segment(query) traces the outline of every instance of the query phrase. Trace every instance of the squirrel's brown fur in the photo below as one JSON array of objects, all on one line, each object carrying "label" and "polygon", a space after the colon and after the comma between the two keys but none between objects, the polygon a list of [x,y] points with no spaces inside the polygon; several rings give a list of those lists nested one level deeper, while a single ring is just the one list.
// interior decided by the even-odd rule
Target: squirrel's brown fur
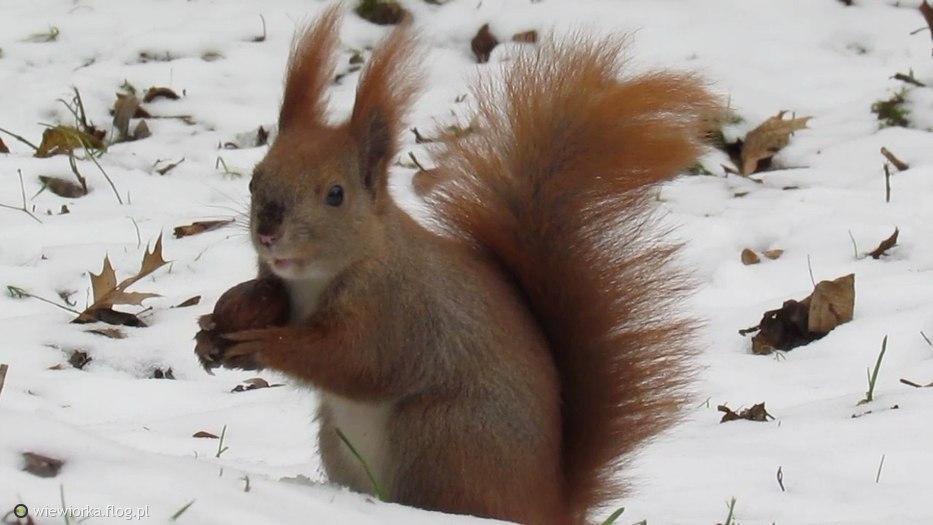
[{"label": "squirrel's brown fur", "polygon": [[705,119],[717,112],[717,102],[693,76],[664,73],[621,79],[619,39],[575,37],[526,49],[508,68],[501,82],[486,81],[477,86],[475,132],[444,142],[438,157],[439,183],[426,197],[444,235],[424,228],[396,206],[387,192],[388,164],[395,158],[403,114],[415,95],[415,45],[407,26],[398,27],[375,53],[362,74],[352,118],[336,127],[324,122],[323,88],[331,76],[339,14],[330,8],[298,43],[291,59],[279,135],[253,176],[252,235],[264,273],[279,275],[289,287],[293,312],[291,326],[231,334],[236,344],[225,354],[232,364],[245,355],[318,388],[322,396],[320,444],[325,468],[331,480],[371,493],[374,485],[337,435],[338,428],[360,452],[390,500],[424,508],[539,524],[579,524],[590,512],[620,494],[616,469],[630,452],[670,424],[683,404],[685,382],[690,375],[690,324],[673,315],[685,283],[669,265],[676,248],[662,241],[650,217],[654,185],[669,179],[696,159]]}]

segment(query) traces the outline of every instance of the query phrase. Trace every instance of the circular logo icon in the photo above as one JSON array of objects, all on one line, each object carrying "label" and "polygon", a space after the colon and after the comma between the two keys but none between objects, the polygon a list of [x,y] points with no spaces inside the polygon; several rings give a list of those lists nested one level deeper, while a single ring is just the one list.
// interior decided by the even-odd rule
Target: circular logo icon
[{"label": "circular logo icon", "polygon": [[14,515],[18,518],[23,518],[27,517],[28,513],[28,507],[23,504],[17,504],[13,510]]}]

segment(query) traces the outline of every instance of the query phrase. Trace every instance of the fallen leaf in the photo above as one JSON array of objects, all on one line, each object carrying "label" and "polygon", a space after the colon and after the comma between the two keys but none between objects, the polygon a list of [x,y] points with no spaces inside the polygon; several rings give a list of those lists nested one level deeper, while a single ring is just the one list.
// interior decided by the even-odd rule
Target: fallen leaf
[{"label": "fallen leaf", "polygon": [[759,324],[752,328],[740,331],[741,335],[758,332],[752,339],[752,352],[761,355],[769,354],[776,350],[787,351],[821,338],[838,325],[850,321],[853,315],[855,295],[854,284],[854,275],[851,274],[832,281],[823,281],[817,284],[812,294],[801,301],[793,300],[786,300],[780,309],[765,312]]},{"label": "fallen leaf", "polygon": [[36,158],[45,158],[61,154],[68,154],[77,149],[83,148],[94,149],[101,149],[104,145],[96,136],[92,136],[74,127],[68,126],[55,126],[44,129],[42,139],[34,155]]},{"label": "fallen leaf", "polygon": [[[94,313],[112,310],[113,305],[141,305],[145,299],[159,296],[155,293],[133,292],[127,292],[126,289],[168,263],[162,257],[162,237],[160,234],[151,252],[147,249],[143,257],[140,269],[136,274],[117,284],[115,272],[109,260],[109,256],[105,256],[104,262],[100,274],[90,274],[94,301],[74,322],[89,322],[94,319],[109,322]],[[118,324],[126,324],[122,322]]]},{"label": "fallen leaf", "polygon": [[533,43],[537,42],[538,35],[536,30],[528,30],[530,31],[521,32],[517,33],[512,36],[512,41],[520,43]]},{"label": "fallen leaf", "polygon": [[186,160],[184,157],[178,161],[167,165],[161,168],[154,170],[160,175],[164,175],[175,168]]},{"label": "fallen leaf", "polygon": [[175,308],[181,308],[193,306],[199,304],[202,296],[198,295],[185,300],[174,307]]},{"label": "fallen leaf", "polygon": [[282,384],[269,384],[266,380],[257,377],[245,380],[242,384],[236,386],[231,392],[242,392],[265,388],[269,388],[283,386]]},{"label": "fallen leaf", "polygon": [[354,10],[357,15],[368,21],[378,25],[394,25],[400,23],[408,12],[403,8],[394,0],[362,0],[358,6]]},{"label": "fallen leaf", "polygon": [[794,132],[806,128],[807,122],[813,117],[807,117],[784,119],[785,111],[781,111],[775,116],[770,118],[746,135],[741,151],[741,174],[746,176],[755,173],[758,169],[760,161],[770,158],[789,143],[790,137]]},{"label": "fallen leaf", "polygon": [[162,379],[175,380],[174,374],[172,368],[167,368],[169,369],[163,371],[162,369],[156,368],[153,372],[152,379]]},{"label": "fallen leaf", "polygon": [[235,219],[228,219],[226,220],[202,221],[198,221],[188,225],[180,226],[174,228],[173,233],[175,238],[179,238],[196,235],[202,233],[218,229],[222,227],[233,223]]},{"label": "fallen leaf", "polygon": [[781,257],[785,250],[779,249],[773,249],[762,252],[768,259],[775,260]]},{"label": "fallen leaf", "polygon": [[855,291],[854,285],[855,279],[853,273],[832,281],[822,281],[817,284],[811,296],[808,325],[809,331],[819,333],[827,333],[839,325],[852,320],[854,311]]},{"label": "fallen leaf", "polygon": [[57,196],[68,198],[78,198],[87,194],[87,190],[80,185],[70,180],[49,176],[38,176],[39,180],[43,184],[43,188],[47,189]]},{"label": "fallen leaf", "polygon": [[165,98],[171,100],[177,100],[181,97],[171,89],[166,87],[151,87],[146,92],[143,99],[143,102],[148,103],[160,98]]},{"label": "fallen leaf", "polygon": [[3,141],[1,137],[0,139],[0,153],[6,154],[10,153],[8,148]]},{"label": "fallen leaf", "polygon": [[724,413],[720,423],[742,419],[759,422],[765,422],[769,419],[774,419],[774,417],[768,413],[765,407],[765,403],[762,402],[751,407],[744,409],[737,413],[729,408],[725,405],[718,405],[717,410]]},{"label": "fallen leaf", "polygon": [[130,313],[117,311],[110,308],[101,308],[86,313],[72,322],[79,324],[89,323],[97,321],[112,325],[135,327],[145,327],[146,325],[137,315]]},{"label": "fallen leaf", "polygon": [[139,140],[150,137],[151,135],[148,125],[144,119],[139,122],[134,130],[132,138],[135,140]]},{"label": "fallen leaf", "polygon": [[478,63],[488,63],[492,50],[500,43],[491,32],[488,23],[482,26],[471,41],[471,48],[476,58]]},{"label": "fallen leaf", "polygon": [[126,141],[132,138],[129,128],[130,120],[135,117],[137,111],[140,105],[140,101],[135,95],[131,94],[118,93],[113,110],[114,117],[113,124],[118,133],[118,141]]},{"label": "fallen leaf", "polygon": [[126,339],[126,334],[118,328],[101,328],[99,329],[93,329],[87,330],[87,332],[105,337],[112,339]]},{"label": "fallen leaf", "polygon": [[92,359],[86,352],[80,351],[74,351],[69,358],[69,363],[75,368],[80,370],[84,368],[86,365],[92,361]]},{"label": "fallen leaf", "polygon": [[6,377],[9,366],[6,364],[0,364],[0,393],[3,393],[2,392]]},{"label": "fallen leaf", "polygon": [[755,252],[750,249],[746,248],[741,253],[741,260],[744,265],[752,265],[760,263],[760,258]]},{"label": "fallen leaf", "polygon": [[868,253],[868,255],[877,260],[883,255],[887,255],[887,251],[894,247],[897,243],[899,234],[899,230],[896,228],[893,234],[879,244],[875,249]]},{"label": "fallen leaf", "polygon": [[205,431],[199,431],[192,435],[193,438],[217,439],[219,439],[220,438],[216,435],[212,433]]},{"label": "fallen leaf", "polygon": [[43,455],[31,452],[23,452],[22,456],[24,463],[22,470],[42,478],[48,478],[57,476],[64,464],[63,460],[53,458]]}]

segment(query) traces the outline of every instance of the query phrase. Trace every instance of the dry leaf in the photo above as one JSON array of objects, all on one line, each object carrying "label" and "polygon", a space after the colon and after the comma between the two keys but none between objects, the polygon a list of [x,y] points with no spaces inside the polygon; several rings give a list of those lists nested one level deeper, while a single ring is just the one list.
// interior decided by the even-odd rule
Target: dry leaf
[{"label": "dry leaf", "polygon": [[173,231],[175,238],[180,238],[194,235],[218,229],[222,227],[233,223],[235,219],[228,219],[226,220],[200,221],[187,225],[175,227]]},{"label": "dry leaf", "polygon": [[746,248],[741,253],[741,260],[744,265],[750,265],[759,264],[760,260],[759,256],[755,252],[750,249]]},{"label": "dry leaf", "polygon": [[118,328],[103,328],[99,329],[91,329],[86,332],[90,333],[113,339],[125,339],[126,337],[125,333]]},{"label": "dry leaf", "polygon": [[517,33],[512,36],[512,41],[520,43],[533,43],[537,42],[537,31],[533,30],[522,32]]},{"label": "dry leaf", "polygon": [[717,410],[724,413],[720,423],[742,419],[752,421],[765,422],[769,419],[774,419],[774,417],[768,413],[765,407],[765,403],[762,402],[751,407],[744,409],[737,413],[729,408],[725,405],[718,405]]},{"label": "dry leaf", "polygon": [[146,92],[143,99],[143,102],[148,103],[160,98],[165,98],[171,100],[177,100],[181,97],[171,89],[166,87],[151,87]]},{"label": "dry leaf", "polygon": [[151,133],[145,120],[141,120],[137,125],[133,133],[133,140],[140,140],[151,136]]},{"label": "dry leaf", "polygon": [[175,308],[181,308],[193,306],[199,304],[202,296],[198,295],[185,300],[174,307]]},{"label": "dry leaf", "polygon": [[74,351],[69,358],[69,363],[75,368],[80,370],[84,368],[86,365],[92,361],[92,359],[86,352],[80,351]]},{"label": "dry leaf", "polygon": [[1,137],[0,139],[0,153],[6,154],[10,152],[8,148],[3,141]]},{"label": "dry leaf", "polygon": [[242,384],[236,386],[231,392],[241,392],[265,388],[269,388],[282,386],[282,384],[269,384],[266,380],[257,377],[245,380]]},{"label": "dry leaf", "polygon": [[[160,175],[164,175],[175,168],[186,160],[184,157],[178,161],[167,165],[161,168],[154,170]],[[156,165],[159,163],[157,161]]]},{"label": "dry leaf", "polygon": [[837,326],[852,320],[854,311],[855,292],[854,283],[854,274],[850,274],[832,281],[822,281],[817,284],[811,296],[808,326],[810,332],[827,333]]},{"label": "dry leaf", "polygon": [[8,369],[9,368],[7,364],[0,364],[0,393],[2,393],[3,388],[5,381]]},{"label": "dry leaf", "polygon": [[192,435],[193,439],[194,438],[219,439],[220,438],[216,435],[212,433],[205,431],[199,431]]},{"label": "dry leaf", "polygon": [[790,137],[794,132],[806,128],[806,124],[813,117],[792,118],[788,120],[784,119],[785,111],[781,111],[778,115],[770,118],[746,135],[741,152],[741,174],[746,176],[756,172],[760,161],[770,158],[789,143]]},{"label": "dry leaf", "polygon": [[87,194],[86,190],[80,185],[72,181],[56,177],[48,176],[38,176],[39,180],[43,184],[43,188],[46,188],[54,194],[61,197],[70,198],[78,198]]},{"label": "dry leaf", "polygon": [[22,470],[42,478],[47,478],[54,477],[58,475],[64,463],[64,461],[39,454],[30,452],[23,452],[22,456],[24,463]]},{"label": "dry leaf", "polygon": [[484,63],[488,62],[492,51],[499,43],[495,36],[490,32],[488,23],[482,26],[471,41],[471,48],[479,63]]},{"label": "dry leaf", "polygon": [[103,142],[97,138],[81,131],[76,128],[68,126],[56,126],[48,128],[43,132],[42,139],[34,155],[36,158],[45,158],[60,154],[68,154],[77,149],[84,147],[99,149],[103,148]]},{"label": "dry leaf", "polygon": [[378,25],[394,25],[400,23],[408,12],[403,8],[394,0],[362,0],[355,10],[356,14],[368,21]]},{"label": "dry leaf", "polygon": [[111,310],[113,305],[141,305],[144,300],[159,295],[154,293],[134,292],[127,292],[126,289],[168,263],[162,258],[162,236],[160,235],[151,252],[147,249],[143,257],[140,269],[134,276],[128,278],[117,284],[115,272],[109,260],[109,256],[105,256],[104,262],[100,274],[90,274],[94,301],[75,321],[80,322],[90,322],[94,320],[100,320],[106,322],[96,313]]},{"label": "dry leaf", "polygon": [[887,255],[887,251],[894,247],[897,243],[899,234],[899,230],[896,228],[894,232],[891,236],[884,240],[872,251],[867,254],[874,259],[879,259],[883,255]]},{"label": "dry leaf", "polygon": [[762,252],[768,259],[775,260],[781,257],[785,250],[779,249],[773,249]]}]

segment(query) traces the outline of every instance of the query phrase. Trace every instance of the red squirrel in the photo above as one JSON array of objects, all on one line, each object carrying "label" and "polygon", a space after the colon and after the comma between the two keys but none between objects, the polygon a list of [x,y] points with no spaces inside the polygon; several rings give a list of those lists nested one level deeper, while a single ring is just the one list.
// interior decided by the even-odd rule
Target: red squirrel
[{"label": "red squirrel", "polygon": [[[334,74],[341,11],[332,7],[297,38],[290,57],[277,137],[251,178],[250,228],[262,275],[284,282],[292,312],[288,325],[228,333],[221,358],[226,366],[248,368],[244,362],[279,371],[320,391],[320,453],[329,480],[360,492],[375,493],[375,480],[388,501],[428,509],[535,524],[578,525],[625,490],[617,471],[636,448],[672,424],[684,404],[694,351],[690,339],[692,324],[674,314],[688,282],[670,263],[676,249],[653,224],[652,203],[657,186],[696,161],[707,126],[719,111],[718,101],[693,75],[662,72],[622,78],[622,39],[576,36],[529,46],[505,66],[503,79],[480,81],[473,91],[476,107],[473,132],[442,139],[437,156],[438,183],[424,196],[435,222],[427,228],[397,206],[388,190],[389,167],[398,153],[403,117],[417,95],[419,47],[408,23],[397,26],[374,52],[360,79],[352,115],[338,126],[327,122],[325,92]],[[342,438],[341,433],[364,460],[370,474]]]}]

